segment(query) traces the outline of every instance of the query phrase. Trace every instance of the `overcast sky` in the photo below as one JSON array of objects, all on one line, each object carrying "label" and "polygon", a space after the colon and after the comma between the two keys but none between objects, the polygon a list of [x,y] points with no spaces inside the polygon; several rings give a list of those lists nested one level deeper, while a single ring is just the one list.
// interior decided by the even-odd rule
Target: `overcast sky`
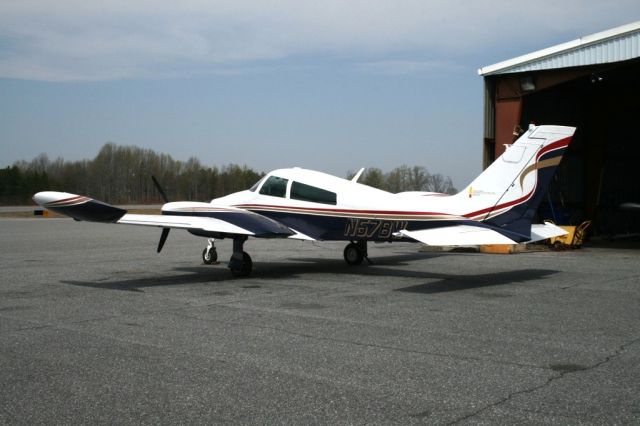
[{"label": "overcast sky", "polygon": [[7,0],[0,3],[0,168],[43,153],[68,160],[92,159],[105,142],[149,148],[185,160],[194,155],[205,165],[244,164],[259,171],[291,166],[312,168],[343,176],[350,170],[372,165],[386,171],[403,164],[425,166],[431,171],[451,176],[456,186],[463,187],[480,171],[482,134],[482,78],[477,75],[477,68],[640,19],[639,1],[503,1],[315,0],[245,1],[185,0],[170,2],[124,0],[92,1]]}]

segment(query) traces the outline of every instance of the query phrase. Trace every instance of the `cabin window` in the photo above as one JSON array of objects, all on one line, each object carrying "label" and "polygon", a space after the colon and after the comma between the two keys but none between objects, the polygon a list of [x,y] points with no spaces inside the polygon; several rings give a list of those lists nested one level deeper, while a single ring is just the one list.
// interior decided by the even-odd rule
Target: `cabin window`
[{"label": "cabin window", "polygon": [[298,200],[314,202],[319,203],[336,205],[337,203],[336,193],[294,181],[292,184],[290,198]]},{"label": "cabin window", "polygon": [[271,196],[280,197],[285,198],[286,194],[288,180],[286,179],[275,176],[270,176],[264,183],[261,188],[259,194]]}]

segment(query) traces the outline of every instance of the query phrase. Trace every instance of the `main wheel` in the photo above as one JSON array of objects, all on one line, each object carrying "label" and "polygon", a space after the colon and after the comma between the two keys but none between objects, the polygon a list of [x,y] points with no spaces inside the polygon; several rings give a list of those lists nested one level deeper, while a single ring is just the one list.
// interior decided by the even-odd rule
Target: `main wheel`
[{"label": "main wheel", "polygon": [[345,247],[344,252],[344,258],[347,264],[352,265],[357,265],[361,264],[364,258],[364,254],[360,248],[356,243],[350,243]]},{"label": "main wheel", "polygon": [[208,252],[206,248],[202,251],[202,255],[203,263],[208,265],[216,263],[218,258],[217,251],[215,248],[211,248]]},{"label": "main wheel", "polygon": [[229,263],[229,267],[233,276],[237,277],[245,277],[251,274],[252,268],[252,260],[248,253],[242,252],[243,257],[242,261],[237,260],[232,257]]}]

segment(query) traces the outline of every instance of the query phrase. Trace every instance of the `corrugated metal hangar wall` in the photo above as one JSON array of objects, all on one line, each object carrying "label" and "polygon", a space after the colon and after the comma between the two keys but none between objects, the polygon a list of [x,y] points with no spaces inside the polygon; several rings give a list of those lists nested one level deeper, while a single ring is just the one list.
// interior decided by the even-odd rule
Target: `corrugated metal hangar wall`
[{"label": "corrugated metal hangar wall", "polygon": [[538,211],[540,220],[550,219],[560,224],[578,225],[585,220],[593,220],[591,234],[606,238],[640,234],[640,209],[628,208],[629,203],[640,203],[640,22],[638,22],[480,69],[485,81],[485,108],[484,163],[485,168],[505,150],[504,145],[512,143],[515,125],[526,129],[530,123],[568,125],[578,127],[575,136],[550,187],[549,196]]}]

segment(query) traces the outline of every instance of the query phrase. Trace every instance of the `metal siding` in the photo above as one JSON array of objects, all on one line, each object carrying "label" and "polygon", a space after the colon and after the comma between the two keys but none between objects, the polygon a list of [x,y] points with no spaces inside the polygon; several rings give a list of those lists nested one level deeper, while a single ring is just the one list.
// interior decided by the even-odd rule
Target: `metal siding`
[{"label": "metal siding", "polygon": [[485,80],[484,91],[484,139],[495,139],[495,110],[494,106],[495,98],[495,84],[491,81]]},{"label": "metal siding", "polygon": [[545,70],[572,67],[591,65],[624,61],[640,57],[640,29],[636,31],[584,45],[577,48],[572,48],[527,62],[496,70],[484,75],[491,75]]}]

